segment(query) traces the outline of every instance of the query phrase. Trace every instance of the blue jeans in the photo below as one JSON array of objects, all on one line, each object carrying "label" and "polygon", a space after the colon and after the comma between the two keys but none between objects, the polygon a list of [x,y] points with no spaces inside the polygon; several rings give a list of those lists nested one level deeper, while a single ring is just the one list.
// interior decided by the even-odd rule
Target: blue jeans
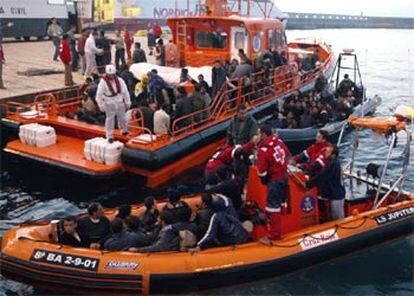
[{"label": "blue jeans", "polygon": [[288,179],[284,179],[286,180],[277,180],[279,181],[271,180],[269,181],[267,191],[267,198],[266,211],[271,212],[279,212],[280,210],[281,204],[285,202],[286,200],[287,195],[288,191]]}]

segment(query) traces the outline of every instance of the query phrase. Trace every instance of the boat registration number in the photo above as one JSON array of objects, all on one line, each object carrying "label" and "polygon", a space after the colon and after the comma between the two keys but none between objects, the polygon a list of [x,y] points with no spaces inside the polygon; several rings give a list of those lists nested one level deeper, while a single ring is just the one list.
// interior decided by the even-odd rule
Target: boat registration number
[{"label": "boat registration number", "polygon": [[405,218],[414,215],[414,207],[412,206],[384,214],[374,217],[378,225],[381,225],[387,223]]},{"label": "boat registration number", "polygon": [[33,261],[62,266],[70,267],[74,268],[87,270],[92,271],[97,271],[99,264],[99,259],[81,256],[75,256],[67,254],[38,249],[35,249],[32,255],[30,260]]}]

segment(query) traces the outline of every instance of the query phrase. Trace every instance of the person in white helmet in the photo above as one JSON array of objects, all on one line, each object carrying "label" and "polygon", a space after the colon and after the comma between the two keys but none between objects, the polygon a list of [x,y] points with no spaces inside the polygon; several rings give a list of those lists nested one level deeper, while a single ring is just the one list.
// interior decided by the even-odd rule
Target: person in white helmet
[{"label": "person in white helmet", "polygon": [[110,143],[112,143],[115,124],[115,117],[117,117],[118,127],[121,128],[124,136],[128,135],[128,131],[125,113],[130,108],[131,104],[130,96],[126,85],[123,79],[117,76],[115,66],[111,65],[107,65],[105,69],[106,74],[101,79],[98,86],[96,97],[97,103],[101,111],[106,113],[106,121],[105,123],[106,137]]}]

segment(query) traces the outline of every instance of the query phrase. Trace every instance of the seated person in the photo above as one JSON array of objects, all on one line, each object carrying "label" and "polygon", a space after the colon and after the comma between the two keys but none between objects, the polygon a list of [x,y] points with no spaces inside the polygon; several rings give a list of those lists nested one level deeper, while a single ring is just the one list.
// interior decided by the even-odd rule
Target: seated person
[{"label": "seated person", "polygon": [[155,134],[169,134],[170,132],[170,118],[169,113],[171,113],[170,110],[170,105],[166,103],[164,103],[154,114],[154,123],[153,125]]},{"label": "seated person", "polygon": [[144,203],[146,210],[139,217],[146,231],[153,231],[157,226],[158,219],[160,214],[156,206],[155,200],[153,196],[149,196],[145,199]]},{"label": "seated person", "polygon": [[211,194],[202,194],[201,198],[201,202],[200,206],[199,206],[195,216],[195,220],[194,220],[196,224],[198,229],[197,232],[197,238],[200,239],[204,236],[209,226],[209,224],[211,217],[214,213],[214,209],[213,209],[211,204],[212,202],[212,198]]},{"label": "seated person", "polygon": [[157,237],[155,242],[151,245],[146,247],[138,248],[136,251],[140,253],[161,252],[168,251],[178,251],[180,247],[180,239],[176,232],[172,226],[174,218],[172,212],[168,211],[163,211],[159,217],[161,226],[162,228]]},{"label": "seated person", "polygon": [[299,127],[298,124],[298,122],[296,120],[293,112],[288,112],[286,116],[286,120],[287,126],[286,128],[291,129],[295,129]]},{"label": "seated person", "polygon": [[271,118],[268,122],[268,123],[272,128],[277,129],[283,129],[287,127],[287,123],[286,120],[280,112],[279,114],[279,111],[278,106],[277,106]]},{"label": "seated person", "polygon": [[344,210],[345,189],[343,185],[341,167],[340,161],[338,159],[339,150],[337,146],[329,146],[325,151],[325,157],[330,160],[326,167],[318,174],[305,184],[307,188],[311,188],[317,186],[322,190],[320,190],[322,198],[330,200],[331,220],[343,219],[345,217]]},{"label": "seated person", "polygon": [[84,246],[84,243],[81,237],[77,231],[77,225],[76,218],[72,216],[66,216],[61,222],[61,223],[63,230],[59,238],[59,243],[70,246],[75,247],[80,247]]},{"label": "seated person", "polygon": [[123,221],[129,216],[131,215],[131,207],[130,205],[122,204],[118,209],[118,213],[116,217],[116,218],[120,218]]},{"label": "seated person", "polygon": [[134,232],[128,231],[124,228],[124,224],[120,218],[115,218],[113,222],[111,223],[113,234],[105,241],[104,246],[104,250],[115,251],[126,251],[133,247],[137,247],[144,246],[149,244],[149,239],[144,235],[140,235]]},{"label": "seated person", "polygon": [[124,223],[127,231],[128,232],[134,235],[134,243],[132,247],[135,248],[147,246],[151,244],[151,240],[149,236],[145,233],[145,229],[139,217],[133,216],[131,215],[127,217],[126,218]]},{"label": "seated person", "polygon": [[94,202],[89,205],[88,210],[88,215],[81,218],[78,222],[78,227],[79,233],[81,237],[85,244],[91,248],[98,249],[100,248],[111,233],[111,227],[109,219],[103,215],[103,210],[102,206],[98,203]]},{"label": "seated person", "polygon": [[222,194],[227,197],[230,198],[236,210],[240,209],[242,204],[243,184],[243,178],[237,174],[232,175],[227,166],[219,166],[216,172],[218,183],[213,185],[208,185],[206,191],[208,193],[218,193]]},{"label": "seated person", "polygon": [[245,243],[249,241],[249,236],[247,232],[243,227],[239,219],[231,215],[226,212],[226,207],[223,199],[216,196],[213,197],[212,206],[215,212],[212,216],[210,220],[208,229],[202,239],[197,243],[197,247],[190,251],[198,251],[216,245],[223,246],[227,246]]},{"label": "seated person", "polygon": [[169,201],[164,207],[162,211],[163,212],[170,212],[173,218],[172,219],[172,224],[179,222],[184,222],[188,221],[188,220],[191,215],[191,209],[188,204],[184,201],[180,200],[181,196],[180,192],[177,190],[171,188],[167,190],[167,195],[169,199]]},{"label": "seated person", "polygon": [[300,127],[303,128],[314,126],[315,122],[313,118],[310,114],[310,109],[305,109],[304,113],[301,115],[300,122]]}]

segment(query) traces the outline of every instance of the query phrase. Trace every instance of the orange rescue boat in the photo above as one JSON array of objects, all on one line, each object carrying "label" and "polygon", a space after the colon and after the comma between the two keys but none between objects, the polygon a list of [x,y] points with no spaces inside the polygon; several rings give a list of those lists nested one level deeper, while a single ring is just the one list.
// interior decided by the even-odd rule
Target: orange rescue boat
[{"label": "orange rescue boat", "polygon": [[[145,254],[126,252],[110,252],[64,246],[57,243],[57,233],[58,221],[40,221],[21,225],[7,232],[2,240],[1,261],[3,274],[49,285],[57,285],[61,288],[93,289],[119,293],[120,291],[148,294],[185,292],[245,282],[281,274],[412,233],[414,212],[414,195],[403,191],[402,187],[406,176],[409,159],[409,149],[405,150],[401,178],[389,185],[378,182],[363,174],[353,174],[352,170],[344,173],[350,182],[360,181],[377,190],[377,194],[345,200],[345,218],[337,221],[322,222],[321,216],[326,216],[328,212],[326,207],[319,207],[316,190],[306,191],[303,185],[307,178],[302,172],[291,170],[289,174],[289,196],[287,200],[288,206],[283,208],[281,221],[282,237],[271,246],[261,244],[258,240],[264,233],[264,226],[259,224],[255,226],[251,236],[252,242],[235,246],[213,248],[194,253],[184,252],[169,252]],[[266,186],[262,185],[253,166],[250,172],[247,190],[247,200],[258,205],[258,210],[263,211],[266,201]],[[185,198],[193,209],[200,200],[199,196]],[[111,219],[115,219],[118,209],[109,209],[104,212]],[[134,205],[132,211],[134,215],[140,214],[145,208],[141,205]],[[407,148],[411,142],[411,135],[407,133]],[[352,121],[356,127],[365,119]],[[388,157],[382,174],[387,172]],[[162,208],[165,203],[158,203],[158,209]],[[394,140],[390,142],[390,149],[393,149]],[[390,136],[395,137],[396,131]]]},{"label": "orange rescue boat", "polygon": [[[180,50],[180,59],[184,65],[196,67],[210,65],[216,60],[229,60],[237,56],[239,48],[243,50],[250,59],[254,60],[268,48],[277,48],[281,51],[285,51],[289,60],[288,64],[265,72],[254,73],[251,83],[251,90],[247,93],[242,92],[242,80],[238,79],[237,87],[233,89],[225,89],[216,96],[207,108],[177,119],[173,122],[170,135],[155,135],[145,127],[143,115],[139,109],[133,110],[131,121],[129,125],[130,135],[125,137],[117,130],[114,137],[125,145],[119,163],[111,165],[102,164],[86,159],[83,151],[86,139],[105,136],[103,127],[64,117],[69,112],[75,114],[79,107],[83,96],[80,91],[70,92],[57,92],[39,96],[31,103],[6,102],[6,117],[2,119],[3,129],[11,136],[7,141],[5,151],[16,157],[34,160],[43,164],[97,178],[111,177],[124,171],[144,177],[148,186],[155,187],[193,167],[203,164],[224,140],[226,129],[239,104],[246,103],[248,112],[259,120],[272,112],[279,99],[286,97],[296,90],[306,91],[311,89],[320,71],[328,77],[333,68],[333,55],[329,45],[312,40],[303,40],[287,44],[283,25],[280,20],[267,18],[271,5],[266,8],[263,18],[253,17],[231,9],[225,1],[206,1],[205,5],[210,8],[199,12],[198,16],[176,17],[168,20],[174,42]],[[42,148],[29,146],[16,139],[20,124],[37,123],[54,127],[58,138],[54,145]],[[296,59],[304,53],[317,55],[318,62],[316,68],[302,75],[297,71]],[[191,123],[183,128],[179,128],[179,123],[190,119]],[[264,5],[259,1],[251,1],[253,5]],[[215,38],[219,38],[222,42],[211,42]]]}]

